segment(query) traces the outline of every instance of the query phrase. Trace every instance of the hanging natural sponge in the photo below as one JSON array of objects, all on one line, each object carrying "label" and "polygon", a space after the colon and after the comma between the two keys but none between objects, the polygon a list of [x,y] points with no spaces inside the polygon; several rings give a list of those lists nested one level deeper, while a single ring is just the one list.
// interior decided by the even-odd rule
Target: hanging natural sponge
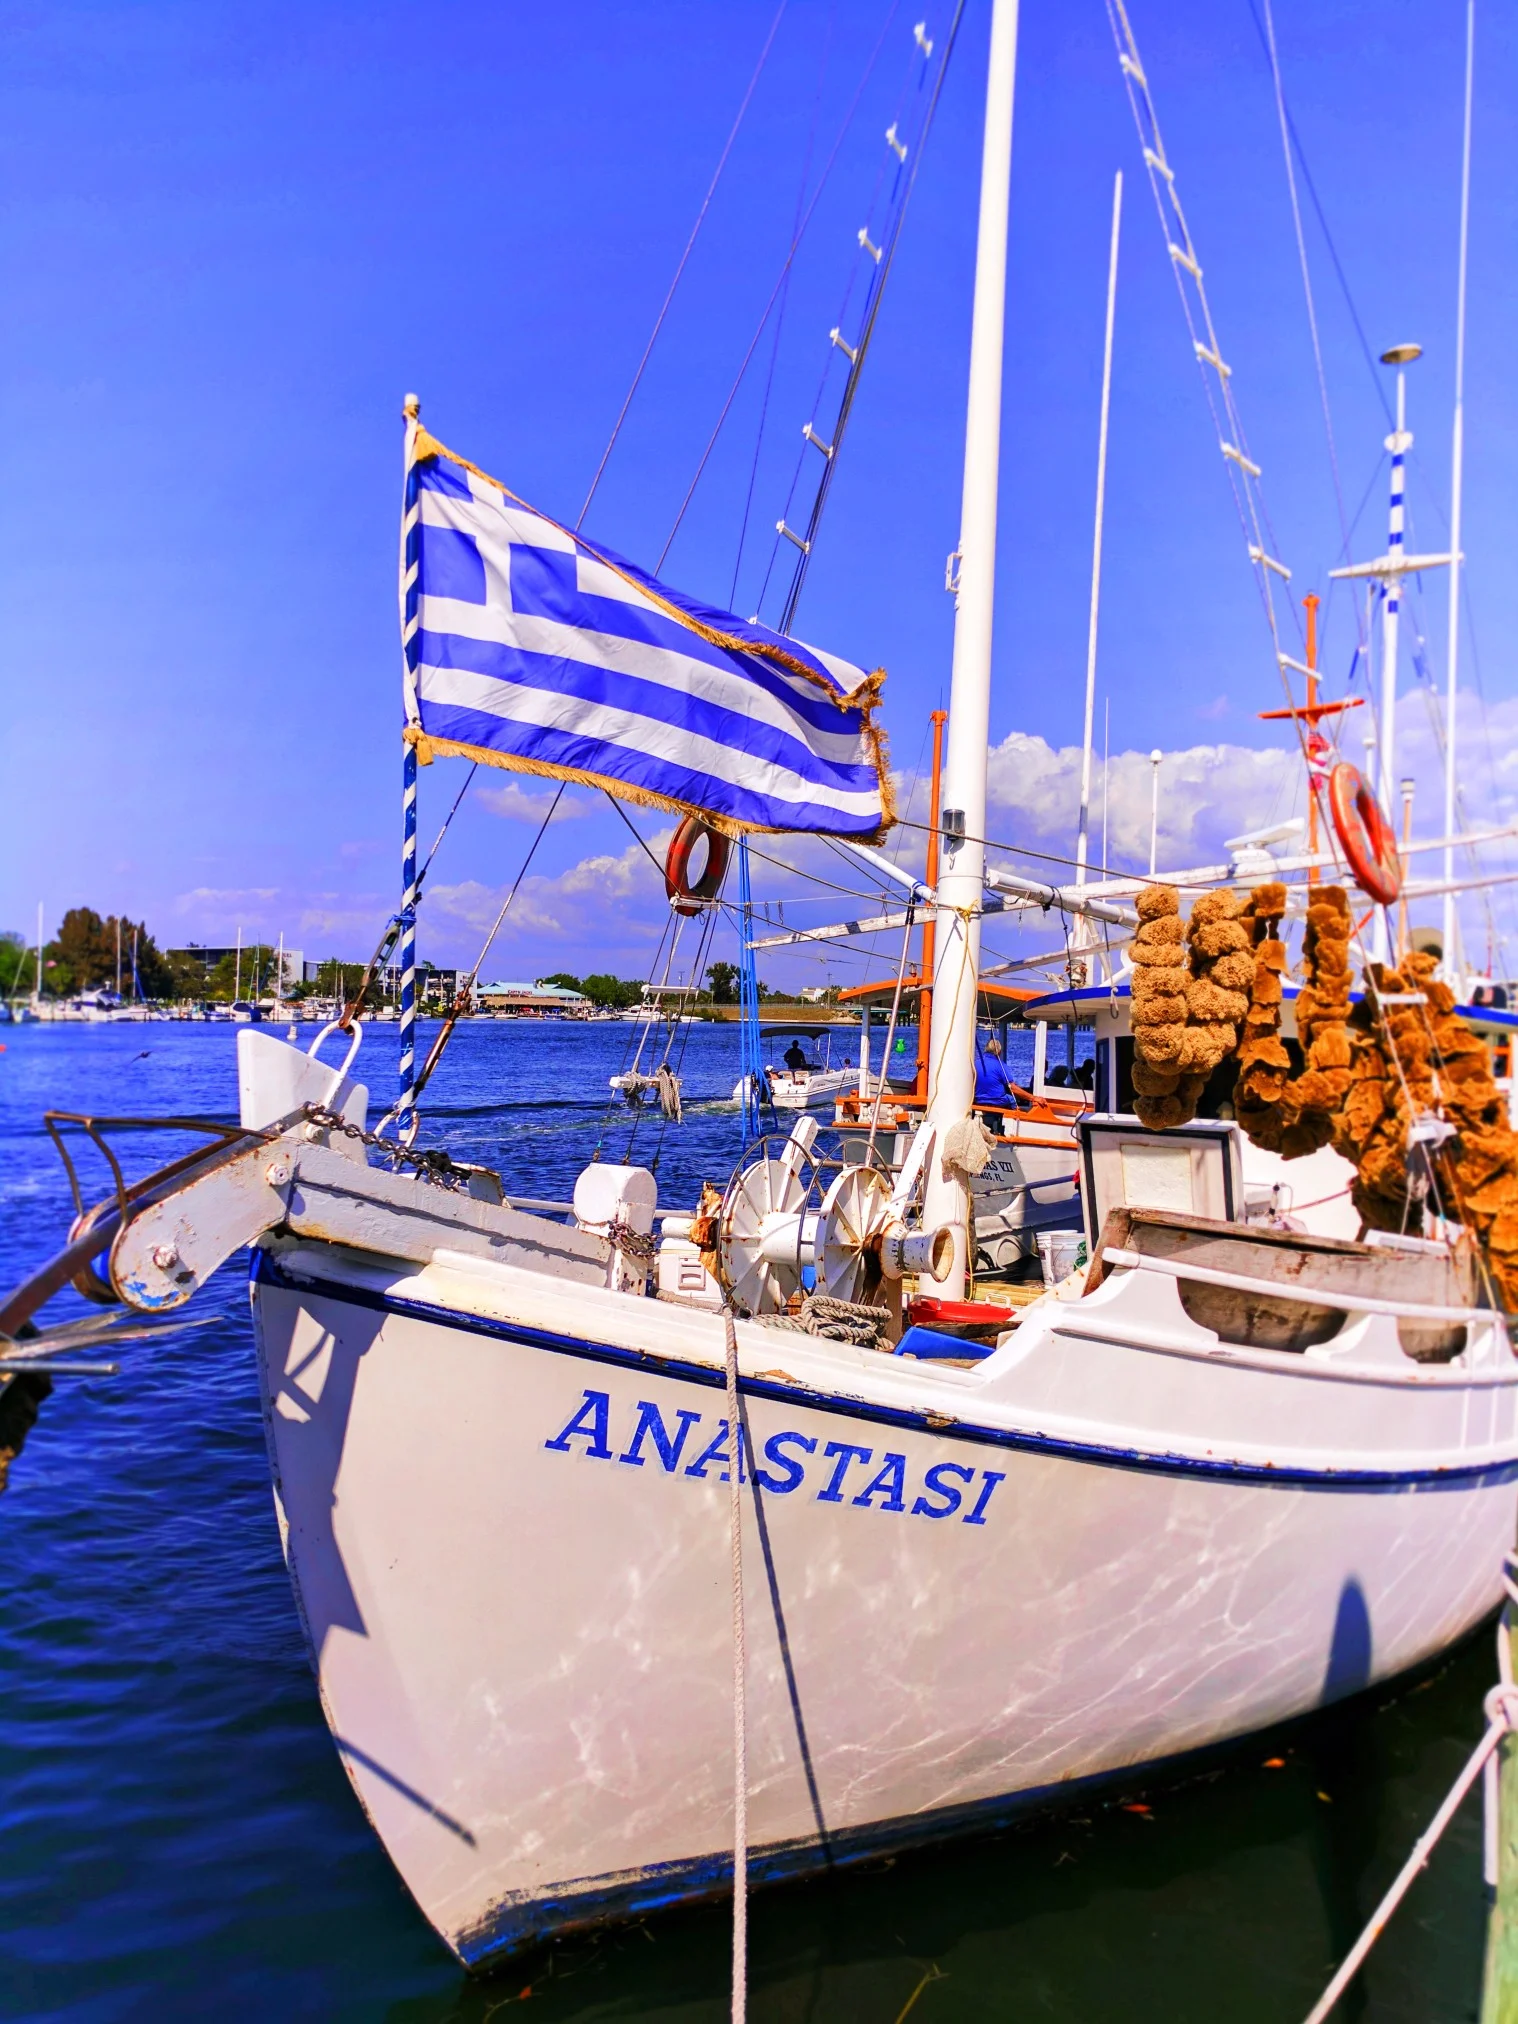
[{"label": "hanging natural sponge", "polygon": [[1215,978],[1232,965],[1250,965],[1249,1004],[1244,1018],[1238,1083],[1235,1092],[1235,1113],[1242,1127],[1255,1142],[1278,1151],[1285,1126],[1279,1107],[1290,1079],[1291,1058],[1279,1036],[1286,952],[1278,933],[1287,898],[1284,885],[1271,881],[1255,889],[1249,903],[1251,950],[1219,957],[1214,969]]},{"label": "hanging natural sponge", "polygon": [[1135,910],[1141,925],[1166,916],[1177,916],[1179,911],[1178,895],[1173,888],[1158,884],[1150,884],[1139,891],[1135,903]]},{"label": "hanging natural sponge", "polygon": [[1151,1098],[1174,1095],[1181,1078],[1179,1067],[1161,1068],[1153,1065],[1136,1054],[1132,1071],[1132,1083],[1136,1097]]},{"label": "hanging natural sponge", "polygon": [[1139,892],[1136,908],[1140,923],[1132,944],[1131,1014],[1135,1047],[1135,1112],[1149,1128],[1168,1129],[1191,1120],[1209,1077],[1237,1046],[1241,1023],[1250,1010],[1250,988],[1256,968],[1249,952],[1250,930],[1243,920],[1250,902],[1225,889],[1201,894],[1184,925],[1179,917],[1177,897],[1170,888],[1153,885]]}]

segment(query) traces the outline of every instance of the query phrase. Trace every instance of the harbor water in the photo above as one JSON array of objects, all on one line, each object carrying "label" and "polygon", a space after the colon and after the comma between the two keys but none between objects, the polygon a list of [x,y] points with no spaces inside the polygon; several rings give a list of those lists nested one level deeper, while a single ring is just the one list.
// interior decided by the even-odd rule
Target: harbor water
[{"label": "harbor water", "polygon": [[[100,2024],[119,2019],[386,2019],[392,2024],[484,2024],[521,2002],[537,2020],[716,2020],[727,2015],[728,1909],[714,1905],[563,1943],[477,1983],[464,1977],[409,1901],[361,1814],[326,1733],[281,1560],[254,1381],[244,1259],[237,1258],[188,1312],[207,1323],[120,1352],[118,1378],[58,1381],[0,1499],[7,1579],[0,1597],[0,2016]],[[1495,1663],[1485,1630],[1423,1678],[1226,1751],[1175,1781],[1123,1785],[1059,1818],[757,1896],[751,1909],[751,2017],[759,2024],[931,2024],[984,2019],[1290,2024],[1307,2012],[1475,1743]],[[686,1121],[678,1127],[607,1104],[607,1077],[626,1065],[633,1025],[474,1021],[461,1027],[429,1092],[425,1139],[500,1170],[509,1192],[562,1199],[590,1153],[657,1164],[662,1202],[691,1202],[702,1178],[724,1182],[740,1149],[735,1028],[682,1028]],[[224,1024],[5,1027],[0,1069],[0,1282],[11,1285],[62,1241],[71,1204],[43,1111],[236,1117],[235,1031]],[[1338,2014],[1346,2020],[1430,2024],[1476,2017],[1484,1924],[1478,1804],[1468,1803]],[[395,1078],[396,1029],[371,1029],[355,1071],[388,1099]],[[138,1169],[175,1149],[146,1138],[132,1150]]]}]

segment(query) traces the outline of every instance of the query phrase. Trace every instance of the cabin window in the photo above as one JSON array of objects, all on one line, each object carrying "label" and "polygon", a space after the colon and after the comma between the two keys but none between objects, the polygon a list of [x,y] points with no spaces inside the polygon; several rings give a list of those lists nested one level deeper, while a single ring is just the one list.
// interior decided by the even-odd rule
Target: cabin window
[{"label": "cabin window", "polygon": [[1078,1022],[1045,1025],[1044,1070],[1041,1084],[1035,1084],[1035,1093],[1073,1091],[1095,1092],[1097,1088],[1097,1046],[1093,1024]]}]

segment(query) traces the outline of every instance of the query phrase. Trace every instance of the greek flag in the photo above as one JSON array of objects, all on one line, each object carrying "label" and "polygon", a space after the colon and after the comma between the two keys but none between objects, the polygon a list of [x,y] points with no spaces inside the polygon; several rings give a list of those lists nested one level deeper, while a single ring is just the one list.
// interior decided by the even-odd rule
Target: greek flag
[{"label": "greek flag", "polygon": [[873,721],[882,673],[872,674],[755,624],[704,606],[543,516],[431,438],[413,418],[409,428],[401,577],[406,725],[424,763],[437,753],[462,755],[495,766],[600,786],[624,799],[701,816],[720,829],[878,837],[892,820],[884,742]]}]

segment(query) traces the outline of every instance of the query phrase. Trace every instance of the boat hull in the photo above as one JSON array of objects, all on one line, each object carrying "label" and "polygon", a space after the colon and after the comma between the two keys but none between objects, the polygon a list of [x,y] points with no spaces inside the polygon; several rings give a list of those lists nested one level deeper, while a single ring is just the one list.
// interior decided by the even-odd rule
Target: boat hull
[{"label": "boat hull", "polygon": [[[590,1336],[562,1334],[427,1298],[426,1277],[357,1270],[306,1252],[257,1264],[252,1295],[273,1473],[287,1556],[333,1735],[366,1812],[424,1913],[463,1961],[474,1966],[565,1929],[720,1891],[731,1874],[731,1673],[726,1425],[720,1366]],[[1494,1607],[1518,1498],[1513,1458],[1494,1463],[1489,1425],[1480,1467],[1327,1474],[1089,1447],[886,1400],[823,1394],[801,1379],[808,1339],[765,1331],[773,1357],[744,1380],[752,1474],[745,1504],[750,1822],[755,1877],[785,1876],[1037,1805],[1081,1782],[1173,1757],[1299,1714],[1419,1664]],[[1507,1391],[1490,1393],[1482,1410],[1512,1417]]]}]

